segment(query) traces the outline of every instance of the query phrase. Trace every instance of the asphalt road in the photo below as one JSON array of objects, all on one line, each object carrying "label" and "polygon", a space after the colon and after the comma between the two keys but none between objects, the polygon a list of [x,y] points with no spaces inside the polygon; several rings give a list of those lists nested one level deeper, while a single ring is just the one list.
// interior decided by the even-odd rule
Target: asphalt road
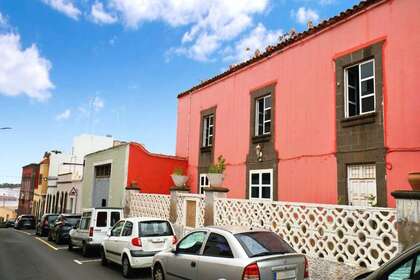
[{"label": "asphalt road", "polygon": [[[119,279],[123,279],[120,266],[111,264],[106,267],[102,266],[100,262],[99,256],[93,256],[89,258],[83,258],[78,250],[69,252],[66,245],[57,245],[52,242],[48,242],[46,238],[40,238],[34,235],[34,231],[18,231],[10,228],[8,229],[0,228],[0,280],[83,280],[98,279],[102,280]],[[140,270],[134,279],[151,280],[150,270]]]}]

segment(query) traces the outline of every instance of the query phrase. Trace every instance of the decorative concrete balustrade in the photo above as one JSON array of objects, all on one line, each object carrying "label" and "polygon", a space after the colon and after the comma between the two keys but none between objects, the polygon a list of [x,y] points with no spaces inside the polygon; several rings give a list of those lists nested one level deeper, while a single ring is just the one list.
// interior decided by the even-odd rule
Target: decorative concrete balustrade
[{"label": "decorative concrete balustrade", "polygon": [[212,224],[219,226],[233,225],[249,228],[260,228],[269,229],[277,233],[290,243],[299,252],[304,253],[310,256],[336,262],[341,262],[348,265],[375,268],[392,258],[398,251],[398,236],[396,228],[396,210],[388,208],[363,208],[350,206],[281,202],[243,200],[222,198],[224,196],[210,191],[206,195],[194,194],[184,191],[171,193],[171,195],[145,194],[137,192],[128,192],[126,200],[129,216],[143,216],[170,219],[171,205],[173,205],[175,211],[172,222],[179,237],[196,227]]},{"label": "decorative concrete balustrade", "polygon": [[215,224],[221,226],[232,225],[250,228],[260,228],[269,229],[277,233],[286,240],[299,252],[312,256],[362,267],[375,268],[392,258],[398,252],[398,243],[396,225],[396,209],[382,208],[364,208],[348,206],[281,202],[258,201],[231,199],[216,199]]}]

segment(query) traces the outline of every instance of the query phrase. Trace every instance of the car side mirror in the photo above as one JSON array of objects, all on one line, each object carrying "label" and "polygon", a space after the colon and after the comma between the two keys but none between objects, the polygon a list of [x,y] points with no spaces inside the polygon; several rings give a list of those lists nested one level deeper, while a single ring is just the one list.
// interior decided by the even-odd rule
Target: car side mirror
[{"label": "car side mirror", "polygon": [[106,236],[110,237],[111,235],[111,230],[107,230],[106,235]]}]

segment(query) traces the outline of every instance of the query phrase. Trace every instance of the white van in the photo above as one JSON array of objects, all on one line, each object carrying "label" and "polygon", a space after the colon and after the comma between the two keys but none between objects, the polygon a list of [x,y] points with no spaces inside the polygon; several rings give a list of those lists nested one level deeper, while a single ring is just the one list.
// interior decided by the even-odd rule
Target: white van
[{"label": "white van", "polygon": [[68,247],[71,251],[74,246],[81,247],[83,256],[88,256],[90,249],[99,249],[109,229],[113,227],[119,220],[123,218],[123,208],[111,208],[107,207],[105,208],[92,208],[83,210],[80,222],[74,229],[70,231],[70,238]]}]

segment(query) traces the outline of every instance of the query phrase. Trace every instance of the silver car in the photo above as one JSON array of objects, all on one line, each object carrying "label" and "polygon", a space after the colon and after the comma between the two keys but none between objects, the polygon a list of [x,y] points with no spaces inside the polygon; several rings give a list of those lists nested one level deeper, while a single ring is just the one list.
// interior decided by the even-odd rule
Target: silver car
[{"label": "silver car", "polygon": [[154,280],[189,279],[212,280],[216,279],[235,280],[298,280],[309,279],[308,264],[305,255],[297,253],[283,240],[273,232],[261,230],[255,231],[214,227],[207,227],[191,232],[178,242],[176,249],[160,252],[153,258],[152,274]]}]

